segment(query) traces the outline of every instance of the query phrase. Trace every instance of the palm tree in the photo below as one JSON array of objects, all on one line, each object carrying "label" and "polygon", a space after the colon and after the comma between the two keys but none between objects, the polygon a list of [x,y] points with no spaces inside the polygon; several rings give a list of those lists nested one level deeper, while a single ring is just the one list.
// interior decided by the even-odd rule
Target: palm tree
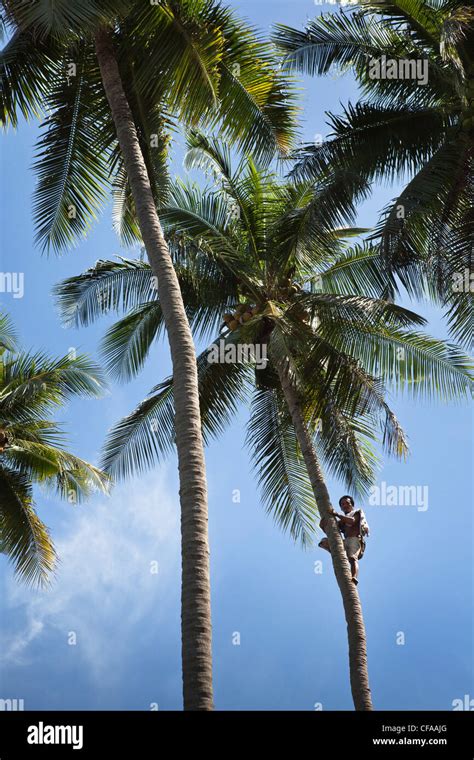
[{"label": "palm tree", "polygon": [[59,425],[48,418],[52,410],[60,408],[69,398],[79,396],[99,397],[104,387],[101,371],[85,357],[52,359],[41,353],[34,354],[17,351],[14,332],[7,316],[0,313],[0,550],[10,558],[19,577],[29,584],[42,586],[48,584],[55,569],[57,557],[48,529],[37,515],[33,491],[34,484],[40,484],[53,489],[58,495],[72,503],[77,503],[95,490],[107,492],[109,483],[108,475],[62,448],[64,437]]},{"label": "palm tree", "polygon": [[[340,116],[330,115],[330,135],[321,145],[306,145],[298,151],[294,174],[298,179],[316,177],[325,165],[343,166],[357,173],[361,182],[403,180],[403,189],[383,212],[376,234],[382,242],[383,263],[390,273],[396,273],[410,294],[416,297],[426,294],[444,306],[452,335],[470,348],[474,345],[474,288],[472,284],[474,235],[474,9],[466,0],[363,0],[353,12],[321,15],[310,22],[303,32],[278,24],[274,38],[289,69],[322,76],[335,67],[353,70],[361,89],[361,100],[355,105],[349,104]],[[405,61],[407,66],[426,65],[427,82],[420,84],[416,78],[387,78],[378,78],[373,63],[382,61],[384,55],[386,61]],[[390,289],[395,290],[396,284],[391,277]]]},{"label": "palm tree", "polygon": [[[377,297],[382,282],[376,264],[379,251],[367,245],[346,249],[340,239],[361,231],[330,226],[334,185],[284,184],[268,171],[259,171],[251,158],[243,161],[234,174],[228,148],[195,132],[190,135],[187,166],[209,170],[217,180],[217,189],[201,191],[197,186],[177,185],[160,214],[166,229],[191,324],[203,341],[226,323],[220,338],[224,351],[241,343],[266,347],[269,366],[253,370],[248,363],[209,363],[211,346],[197,358],[204,440],[220,433],[246,395],[255,388],[248,435],[266,506],[280,524],[304,544],[310,544],[315,530],[315,506],[327,525],[335,575],[342,595],[348,629],[351,684],[356,709],[371,709],[364,626],[360,602],[336,525],[321,463],[361,494],[373,481],[376,458],[369,442],[380,423],[387,451],[402,456],[407,452],[406,438],[386,399],[381,377],[394,386],[408,385],[416,393],[423,387],[447,397],[464,392],[471,384],[466,360],[458,350],[410,329],[425,322],[420,316]],[[150,291],[145,261],[100,261],[96,267],[57,286],[60,307],[67,323],[85,324],[110,311],[122,309],[127,315],[108,331],[102,347],[107,366],[118,378],[129,379],[139,371],[163,323],[160,299]],[[174,439],[173,378],[167,380],[111,431],[105,447],[104,468],[118,478],[142,471],[171,449]]]},{"label": "palm tree", "polygon": [[219,126],[224,137],[246,151],[251,146],[268,161],[277,150],[288,150],[293,130],[291,92],[276,65],[272,49],[233,13],[213,0],[161,0],[157,3],[129,2],[76,2],[41,0],[31,5],[13,0],[3,3],[5,17],[15,33],[3,52],[2,110],[4,123],[15,123],[19,109],[25,116],[41,108],[49,110],[37,151],[38,184],[34,206],[39,243],[60,250],[85,233],[106,197],[105,188],[111,180],[120,210],[121,230],[127,242],[138,237],[143,242],[159,292],[172,358],[180,488],[182,551],[182,648],[184,709],[208,710],[213,708],[207,492],[199,406],[195,350],[178,282],[156,208],[157,202],[166,198],[168,183],[166,168],[170,129],[177,123]]}]

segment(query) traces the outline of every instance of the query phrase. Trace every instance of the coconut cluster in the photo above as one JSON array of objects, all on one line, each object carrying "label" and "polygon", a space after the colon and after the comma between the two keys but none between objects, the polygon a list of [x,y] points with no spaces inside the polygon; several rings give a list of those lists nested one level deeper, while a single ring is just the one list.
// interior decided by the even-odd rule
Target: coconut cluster
[{"label": "coconut cluster", "polygon": [[230,330],[234,331],[254,317],[260,311],[260,307],[250,304],[239,304],[236,308],[234,313],[226,313],[224,316],[224,321]]}]

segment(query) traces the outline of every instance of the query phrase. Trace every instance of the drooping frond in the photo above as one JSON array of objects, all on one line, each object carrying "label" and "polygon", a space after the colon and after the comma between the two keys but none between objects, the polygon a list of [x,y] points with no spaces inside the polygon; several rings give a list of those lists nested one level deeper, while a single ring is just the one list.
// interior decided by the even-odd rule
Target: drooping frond
[{"label": "drooping frond", "polygon": [[[144,401],[129,415],[116,424],[109,434],[103,453],[103,466],[105,470],[118,479],[140,473],[151,467],[159,460],[173,451],[175,441],[174,422],[173,381],[170,377],[154,389],[149,397]],[[198,357],[198,376],[203,437],[206,443],[221,434],[236,411],[240,402],[245,398],[245,379],[248,369],[245,364],[212,362],[208,359],[211,346]]]},{"label": "drooping frond", "polygon": [[[257,32],[236,16],[232,10],[210,0],[188,0],[179,4],[166,0],[156,5],[140,4],[135,21],[137,53],[139,49],[137,72],[137,87],[153,99],[163,80],[167,84],[166,101],[168,108],[188,127],[200,127],[205,123],[211,129],[219,128],[224,139],[233,144],[244,154],[250,151],[269,162],[277,152],[288,152],[294,133],[293,89],[287,77],[278,69],[278,62],[272,49]],[[160,71],[161,77],[155,76],[155,71]]]},{"label": "drooping frond", "polygon": [[449,400],[469,397],[473,388],[472,362],[458,347],[442,342],[416,331],[406,331],[388,327],[382,328],[359,324],[355,326],[348,321],[345,325],[346,330],[340,329],[337,334],[328,322],[320,331],[334,346],[358,359],[367,372],[375,376],[382,376],[387,384],[391,384],[399,391],[407,389],[416,397],[424,397],[430,400],[440,399]]},{"label": "drooping frond", "polygon": [[43,123],[41,136],[37,144],[34,168],[38,179],[34,197],[34,219],[36,230],[36,240],[44,250],[60,251],[71,246],[87,233],[99,210],[105,202],[108,179],[107,148],[104,144],[104,134],[108,132],[110,118],[100,118],[103,112],[103,97],[97,65],[92,48],[86,43],[79,43],[75,48],[70,48],[56,64],[54,72],[50,78],[48,93],[44,105],[49,114]]},{"label": "drooping frond", "polygon": [[45,586],[49,583],[57,561],[56,553],[48,531],[36,513],[33,502],[31,484],[26,474],[11,469],[2,464],[0,468],[0,551],[8,556],[14,566],[17,576],[29,585]]},{"label": "drooping frond", "polygon": [[58,52],[52,41],[46,43],[40,40],[36,40],[32,33],[21,31],[14,31],[0,53],[0,124],[4,129],[10,126],[17,127],[20,115],[26,119],[39,115],[43,101],[47,94],[50,83],[50,78],[54,73],[54,61]]},{"label": "drooping frond", "polygon": [[69,278],[58,284],[53,291],[56,297],[64,323],[69,326],[87,326],[101,316],[112,311],[129,311],[148,301],[157,300],[157,291],[150,266],[146,261],[119,258],[115,261],[103,260],[96,262],[95,266],[80,275]]},{"label": "drooping frond", "polygon": [[330,115],[331,136],[320,145],[308,145],[296,154],[296,164],[291,174],[298,179],[315,179],[331,165],[359,172],[367,181],[381,180],[388,181],[403,177],[406,173],[418,171],[442,144],[450,121],[442,113],[429,109],[401,106],[378,106],[362,102],[354,106],[349,104],[341,116]]},{"label": "drooping frond", "polygon": [[154,300],[140,305],[122,319],[115,323],[107,332],[102,342],[101,351],[106,361],[107,370],[119,380],[128,380],[136,376],[143,367],[151,347],[164,325],[163,315],[160,304]]},{"label": "drooping frond", "polygon": [[301,541],[303,546],[310,546],[315,533],[317,512],[313,495],[306,468],[288,413],[275,390],[256,390],[251,405],[247,436],[247,444],[251,451],[253,466],[260,486],[263,503],[267,512],[273,516],[276,522],[284,531],[288,531],[293,539]]}]

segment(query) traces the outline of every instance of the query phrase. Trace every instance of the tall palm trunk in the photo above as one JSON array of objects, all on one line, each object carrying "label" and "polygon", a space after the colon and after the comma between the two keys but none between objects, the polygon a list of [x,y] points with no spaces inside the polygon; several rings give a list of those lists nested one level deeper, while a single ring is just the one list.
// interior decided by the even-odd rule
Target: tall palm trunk
[{"label": "tall palm trunk", "polygon": [[176,439],[179,467],[181,515],[182,563],[182,597],[181,602],[183,693],[185,710],[213,710],[210,589],[207,490],[199,401],[197,369],[195,349],[178,281],[156,209],[149,178],[140,146],[132,113],[125,94],[115,54],[112,37],[108,28],[100,28],[95,35],[95,48],[104,87],[115,125],[118,139],[136,208],[139,225],[151,268],[158,281],[159,296],[167,331],[173,367],[173,385]]},{"label": "tall palm trunk", "polygon": [[290,377],[288,365],[278,364],[279,378],[308,472],[314,495],[321,517],[325,519],[327,533],[335,576],[342,596],[348,633],[350,677],[351,688],[355,709],[361,711],[373,710],[368,675],[365,629],[360,601],[356,586],[351,579],[350,565],[347,559],[342,539],[335,519],[331,516],[332,508],[329,494],[318,458],[300,407],[298,396]]}]

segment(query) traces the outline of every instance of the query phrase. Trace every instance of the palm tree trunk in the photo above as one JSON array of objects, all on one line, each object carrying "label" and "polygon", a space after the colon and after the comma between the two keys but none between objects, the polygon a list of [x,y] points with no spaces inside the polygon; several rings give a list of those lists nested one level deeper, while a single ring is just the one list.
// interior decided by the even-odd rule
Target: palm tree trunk
[{"label": "palm tree trunk", "polygon": [[350,566],[346,556],[343,542],[335,520],[331,515],[332,507],[329,494],[315,449],[301,410],[297,393],[291,381],[288,365],[279,364],[277,368],[281,385],[304,459],[320,515],[326,522],[326,528],[335,576],[342,596],[348,635],[350,676],[351,688],[355,709],[361,711],[369,711],[373,709],[368,674],[365,629],[361,605],[357,589],[351,578]]},{"label": "palm tree trunk", "polygon": [[159,297],[165,321],[172,358],[176,440],[179,466],[181,515],[182,563],[182,597],[181,602],[183,693],[185,710],[213,710],[211,632],[210,580],[209,561],[207,488],[199,402],[197,369],[195,349],[178,281],[156,209],[149,178],[141,150],[133,117],[124,90],[109,28],[100,28],[95,35],[95,48],[104,87],[115,125],[118,139],[136,208],[137,217],[150,264],[158,283]]}]

